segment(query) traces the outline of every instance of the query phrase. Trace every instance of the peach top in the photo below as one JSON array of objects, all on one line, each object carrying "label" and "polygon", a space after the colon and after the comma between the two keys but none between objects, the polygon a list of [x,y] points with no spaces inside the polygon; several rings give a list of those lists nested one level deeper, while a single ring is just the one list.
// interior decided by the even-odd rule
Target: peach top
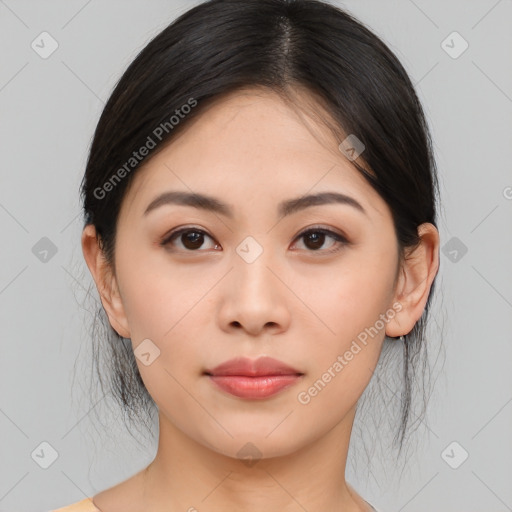
[{"label": "peach top", "polygon": [[[92,498],[87,498],[80,501],[70,505],[57,509],[48,512],[101,512],[93,503]],[[378,512],[370,503],[369,505],[377,512]]]},{"label": "peach top", "polygon": [[92,498],[86,498],[80,501],[61,508],[50,511],[48,512],[101,512],[93,503]]}]

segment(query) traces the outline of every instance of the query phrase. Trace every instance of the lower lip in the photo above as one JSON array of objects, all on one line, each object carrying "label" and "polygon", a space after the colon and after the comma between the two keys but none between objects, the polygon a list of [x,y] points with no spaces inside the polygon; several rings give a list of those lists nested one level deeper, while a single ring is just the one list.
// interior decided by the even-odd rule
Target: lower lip
[{"label": "lower lip", "polygon": [[217,376],[209,375],[210,379],[223,390],[230,394],[241,398],[250,399],[261,399],[269,397],[296,383],[302,376],[294,374],[292,375],[271,375],[251,377],[247,376]]}]

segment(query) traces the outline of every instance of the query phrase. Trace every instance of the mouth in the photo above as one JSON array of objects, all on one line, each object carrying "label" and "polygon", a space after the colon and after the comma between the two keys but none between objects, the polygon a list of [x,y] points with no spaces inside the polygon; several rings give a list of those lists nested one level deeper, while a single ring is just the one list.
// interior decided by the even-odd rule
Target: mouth
[{"label": "mouth", "polygon": [[246,399],[264,399],[273,396],[300,381],[305,374],[275,359],[267,357],[263,357],[256,360],[241,358],[233,359],[204,372],[214,385],[223,391],[231,395]]}]

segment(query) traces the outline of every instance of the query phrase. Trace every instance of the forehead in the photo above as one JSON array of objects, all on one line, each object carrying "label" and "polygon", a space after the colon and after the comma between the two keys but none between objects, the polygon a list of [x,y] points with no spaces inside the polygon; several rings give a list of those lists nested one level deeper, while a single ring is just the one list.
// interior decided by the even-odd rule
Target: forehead
[{"label": "forehead", "polygon": [[273,91],[257,88],[239,91],[224,96],[211,103],[196,117],[190,120],[160,152],[138,169],[125,199],[140,214],[154,195],[168,189],[202,193],[221,197],[231,205],[251,203],[257,197],[263,199],[290,197],[327,190],[334,190],[354,196],[369,210],[378,215],[389,215],[387,205],[339,150],[337,138],[321,121],[321,106],[302,93],[300,108],[285,100]]}]

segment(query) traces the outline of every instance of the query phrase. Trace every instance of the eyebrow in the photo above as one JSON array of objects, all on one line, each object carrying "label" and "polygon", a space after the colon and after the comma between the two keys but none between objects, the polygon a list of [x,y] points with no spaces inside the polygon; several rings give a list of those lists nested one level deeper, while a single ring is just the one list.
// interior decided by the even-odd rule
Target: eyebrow
[{"label": "eyebrow", "polygon": [[[214,197],[198,193],[194,193],[178,191],[169,191],[161,194],[152,200],[145,210],[144,215],[145,216],[154,210],[162,206],[171,204],[189,206],[222,215],[232,219],[234,215],[231,207]],[[323,192],[282,201],[278,206],[278,213],[279,217],[284,217],[310,207],[328,204],[341,204],[348,205],[356,209],[362,213],[368,215],[363,206],[355,199],[347,195],[335,192]]]}]

